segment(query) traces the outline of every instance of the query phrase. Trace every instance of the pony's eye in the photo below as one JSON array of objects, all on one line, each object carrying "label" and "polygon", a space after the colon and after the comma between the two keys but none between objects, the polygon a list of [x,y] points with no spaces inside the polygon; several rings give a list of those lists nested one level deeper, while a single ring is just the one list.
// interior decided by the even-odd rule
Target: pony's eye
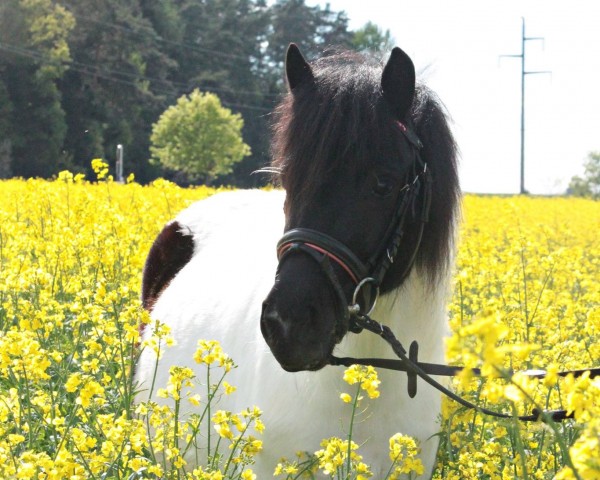
[{"label": "pony's eye", "polygon": [[376,182],[372,189],[373,194],[379,197],[385,197],[389,196],[392,192],[394,185],[394,183],[392,179],[388,177],[376,177]]}]

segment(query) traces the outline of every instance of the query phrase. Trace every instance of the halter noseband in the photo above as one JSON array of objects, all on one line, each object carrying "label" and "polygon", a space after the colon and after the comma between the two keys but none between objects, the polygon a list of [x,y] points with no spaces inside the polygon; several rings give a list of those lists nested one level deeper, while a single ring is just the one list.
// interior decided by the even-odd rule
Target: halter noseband
[{"label": "halter noseband", "polygon": [[[422,201],[420,222],[416,245],[407,265],[401,276],[401,282],[408,276],[416,258],[420,245],[425,224],[428,220],[431,198],[431,175],[420,154],[422,144],[414,131],[401,122],[397,122],[401,131],[412,147],[415,153],[415,161],[412,168],[414,177],[401,190],[397,208],[382,241],[382,247],[364,263],[351,249],[333,237],[312,229],[300,228],[291,229],[282,236],[277,245],[279,268],[288,256],[295,252],[303,252],[315,260],[321,267],[335,291],[346,321],[351,331],[358,332],[363,329],[354,322],[349,322],[352,317],[369,314],[375,306],[379,293],[379,288],[386,274],[396,257],[405,233],[404,229],[407,216],[410,212],[415,216],[415,203],[420,194]],[[332,268],[331,261],[343,269],[355,285],[355,291],[349,304],[338,277]]]}]

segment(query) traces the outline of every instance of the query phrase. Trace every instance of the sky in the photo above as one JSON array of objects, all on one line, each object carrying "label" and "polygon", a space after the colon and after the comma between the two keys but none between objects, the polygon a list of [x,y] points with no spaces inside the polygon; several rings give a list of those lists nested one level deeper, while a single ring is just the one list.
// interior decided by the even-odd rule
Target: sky
[{"label": "sky", "polygon": [[452,120],[452,128],[461,152],[460,175],[463,191],[477,193],[518,193],[520,189],[521,59],[500,56],[521,54],[522,17],[525,19],[526,37],[543,37],[544,41],[530,40],[525,42],[525,71],[551,71],[551,74],[528,74],[525,83],[525,189],[533,194],[564,194],[572,175],[583,175],[583,165],[590,151],[600,151],[600,0],[502,0],[306,0],[307,5],[329,4],[333,11],[347,11],[351,29],[358,29],[370,20],[384,30],[389,29],[397,45],[409,54],[415,64],[418,79],[434,90],[445,105]]}]

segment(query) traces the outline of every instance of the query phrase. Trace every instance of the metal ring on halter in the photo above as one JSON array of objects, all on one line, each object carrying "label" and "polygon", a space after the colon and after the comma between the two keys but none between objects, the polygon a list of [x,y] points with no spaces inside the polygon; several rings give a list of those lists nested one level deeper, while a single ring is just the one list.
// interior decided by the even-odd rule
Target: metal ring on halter
[{"label": "metal ring on halter", "polygon": [[375,286],[375,295],[374,299],[371,303],[370,309],[362,315],[368,315],[372,312],[376,305],[378,299],[379,293],[379,286],[375,278],[367,277],[359,282],[353,294],[351,306],[349,306],[349,310],[351,313],[358,314],[360,313],[360,306],[357,300],[358,295],[360,291],[366,284],[371,283]]}]

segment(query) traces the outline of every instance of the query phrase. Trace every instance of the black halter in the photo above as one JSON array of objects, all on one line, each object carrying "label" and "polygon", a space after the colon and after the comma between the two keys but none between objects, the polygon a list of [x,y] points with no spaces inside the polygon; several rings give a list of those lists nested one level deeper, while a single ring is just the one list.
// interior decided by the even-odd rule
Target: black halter
[{"label": "black halter", "polygon": [[[376,303],[382,281],[397,255],[403,239],[406,219],[410,211],[415,216],[416,200],[421,197],[420,223],[416,245],[402,274],[401,281],[405,280],[413,266],[419,250],[425,225],[428,221],[431,199],[431,174],[420,156],[422,144],[413,130],[398,122],[402,132],[413,148],[415,155],[412,179],[402,188],[397,209],[382,242],[382,246],[365,263],[348,247],[333,237],[311,229],[297,228],[286,232],[277,244],[279,267],[292,253],[301,252],[308,255],[318,263],[335,291],[343,316],[344,325],[337,325],[336,333],[345,334],[344,326],[356,334],[364,329],[382,337],[391,347],[399,359],[362,358],[340,358],[330,355],[329,365],[349,366],[353,363],[406,372],[408,377],[408,393],[411,398],[417,394],[417,377],[421,378],[447,396],[465,407],[474,409],[484,414],[500,418],[514,418],[513,415],[493,411],[474,404],[456,394],[432,378],[431,375],[453,376],[462,371],[463,367],[418,362],[418,344],[412,341],[408,353],[388,327],[368,317]],[[565,410],[545,411],[534,409],[531,415],[517,416],[520,421],[558,421],[573,417],[573,413]],[[347,299],[331,261],[340,266],[348,275],[356,286],[351,301]],[[588,371],[591,377],[600,376],[600,367],[579,370],[559,372],[560,377],[570,374],[578,377]],[[520,372],[533,378],[543,378],[547,373],[542,370]],[[479,371],[474,368],[473,373],[479,375]]]},{"label": "black halter", "polygon": [[[292,229],[285,233],[277,245],[277,253],[280,267],[287,257],[296,252],[302,252],[308,255],[318,263],[335,291],[348,328],[356,334],[362,330],[356,323],[351,321],[351,317],[369,314],[375,306],[379,293],[379,288],[385,276],[395,259],[404,237],[406,219],[409,214],[416,216],[417,199],[421,196],[421,211],[419,217],[419,227],[416,245],[401,276],[403,282],[410,272],[418,253],[425,225],[428,221],[431,199],[431,175],[420,154],[422,144],[413,130],[398,122],[401,131],[412,147],[415,155],[415,160],[412,167],[413,176],[401,189],[398,205],[386,232],[382,238],[382,246],[365,263],[348,247],[333,237],[314,230],[303,228]],[[331,266],[331,261],[340,266],[354,282],[355,289],[350,303],[342,288],[337,275]]]}]

